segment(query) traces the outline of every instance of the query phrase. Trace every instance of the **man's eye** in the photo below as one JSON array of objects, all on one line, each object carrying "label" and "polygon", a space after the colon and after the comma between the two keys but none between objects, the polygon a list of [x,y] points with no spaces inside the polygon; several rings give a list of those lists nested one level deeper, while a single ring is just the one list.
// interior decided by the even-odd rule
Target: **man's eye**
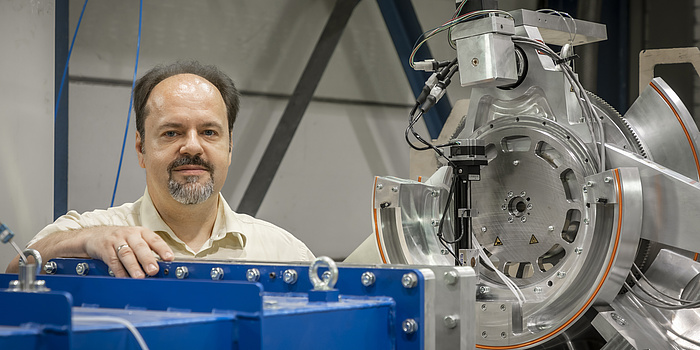
[{"label": "man's eye", "polygon": [[163,134],[168,137],[173,137],[177,135],[178,134],[174,131],[167,131]]},{"label": "man's eye", "polygon": [[202,133],[206,136],[213,136],[217,133],[213,130],[206,130]]}]

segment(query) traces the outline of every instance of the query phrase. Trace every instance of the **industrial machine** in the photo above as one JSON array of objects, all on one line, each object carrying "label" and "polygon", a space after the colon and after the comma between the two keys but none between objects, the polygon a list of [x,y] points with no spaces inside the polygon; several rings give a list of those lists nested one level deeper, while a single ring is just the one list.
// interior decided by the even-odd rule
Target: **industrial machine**
[{"label": "industrial machine", "polygon": [[[700,349],[700,265],[697,261],[700,248],[698,209],[700,166],[697,153],[700,133],[688,110],[662,78],[653,78],[624,116],[596,96],[583,89],[572,67],[574,46],[607,39],[604,25],[574,19],[559,12],[485,10],[462,15],[458,9],[452,20],[425,35],[426,39],[438,31],[449,30],[458,58],[450,62],[411,62],[415,67],[435,71],[411,113],[406,139],[415,150],[434,153],[432,176],[425,182],[377,176],[374,187],[374,245],[382,263],[395,264],[463,265],[475,268],[479,277],[475,306],[474,329],[478,349]],[[426,141],[412,127],[439,98],[458,70],[461,85],[472,90],[468,110],[452,112],[456,127],[444,131],[439,141]],[[557,53],[546,44],[562,47]]]},{"label": "industrial machine", "polygon": [[[36,251],[19,251],[36,259],[36,265],[23,256],[20,276],[0,274],[0,309],[0,348],[84,349],[166,348],[283,349],[693,349],[700,348],[700,262],[699,216],[700,166],[697,155],[700,131],[679,98],[661,78],[654,78],[624,116],[580,85],[573,67],[575,46],[606,39],[605,27],[556,12],[483,10],[466,11],[463,1],[450,21],[426,34],[425,39],[447,30],[458,55],[453,61],[410,62],[418,69],[434,71],[411,113],[406,138],[414,150],[434,154],[426,166],[433,175],[425,182],[377,176],[373,196],[373,235],[358,249],[370,252],[353,259],[365,265],[341,264],[320,257],[311,266],[227,261],[187,261],[161,262],[159,275],[144,280],[114,279],[103,262],[79,259],[55,259],[44,263]],[[412,127],[439,99],[457,73],[462,86],[472,91],[468,109],[456,110],[438,142],[423,139]],[[1,226],[0,241],[10,242],[12,232]],[[41,266],[48,275],[36,277]],[[562,47],[557,53],[548,44]]]}]

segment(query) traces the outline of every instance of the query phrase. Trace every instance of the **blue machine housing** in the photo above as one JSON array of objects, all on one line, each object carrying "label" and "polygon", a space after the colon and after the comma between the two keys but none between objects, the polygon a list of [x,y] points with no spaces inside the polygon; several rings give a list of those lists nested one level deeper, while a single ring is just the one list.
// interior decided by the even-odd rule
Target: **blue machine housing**
[{"label": "blue machine housing", "polygon": [[[109,277],[107,266],[102,261],[78,259],[55,259],[57,275],[39,276],[52,291],[46,292],[19,292],[0,290],[0,349],[22,348],[43,349],[139,349],[138,342],[122,324],[107,322],[91,322],[87,317],[102,316],[119,317],[133,323],[151,349],[205,348],[216,349],[424,349],[424,331],[406,332],[402,329],[402,321],[412,318],[419,326],[425,323],[425,279],[419,268],[339,267],[339,278],[334,290],[325,293],[340,293],[339,301],[309,301],[308,292],[312,289],[307,265],[243,264],[211,262],[160,262],[160,271],[157,276],[140,280]],[[402,276],[412,272],[417,278],[415,286],[408,289],[401,284]],[[367,287],[361,283],[361,274],[371,271],[376,277],[375,283]],[[295,283],[285,283],[281,277],[287,269],[296,271],[298,277]],[[259,282],[247,282],[245,273],[252,268],[259,269]],[[187,279],[176,279],[174,271],[180,266],[186,267],[189,273]],[[75,269],[79,263],[86,263],[89,268],[86,276],[78,276]],[[210,275],[212,268],[222,268],[223,280],[212,280]],[[0,285],[7,285],[18,275],[0,274]]]}]

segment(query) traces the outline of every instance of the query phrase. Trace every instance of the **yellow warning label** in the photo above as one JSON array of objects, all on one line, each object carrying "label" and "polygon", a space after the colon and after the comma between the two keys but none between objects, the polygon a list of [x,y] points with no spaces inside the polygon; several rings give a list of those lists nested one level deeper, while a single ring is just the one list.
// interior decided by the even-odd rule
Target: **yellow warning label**
[{"label": "yellow warning label", "polygon": [[497,235],[495,242],[494,241],[494,246],[502,246],[503,244],[499,237]]},{"label": "yellow warning label", "polygon": [[530,239],[529,244],[535,244],[539,243],[539,242],[535,236],[533,235],[535,234],[533,234]]}]

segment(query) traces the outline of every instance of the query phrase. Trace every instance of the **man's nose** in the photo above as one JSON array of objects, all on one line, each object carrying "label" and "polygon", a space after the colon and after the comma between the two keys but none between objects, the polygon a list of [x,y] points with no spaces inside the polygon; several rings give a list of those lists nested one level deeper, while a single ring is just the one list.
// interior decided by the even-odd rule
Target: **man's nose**
[{"label": "man's nose", "polygon": [[201,141],[199,137],[198,132],[194,131],[189,131],[186,135],[184,142],[180,150],[180,154],[187,154],[192,156],[199,155],[203,153],[203,149],[201,143]]}]

